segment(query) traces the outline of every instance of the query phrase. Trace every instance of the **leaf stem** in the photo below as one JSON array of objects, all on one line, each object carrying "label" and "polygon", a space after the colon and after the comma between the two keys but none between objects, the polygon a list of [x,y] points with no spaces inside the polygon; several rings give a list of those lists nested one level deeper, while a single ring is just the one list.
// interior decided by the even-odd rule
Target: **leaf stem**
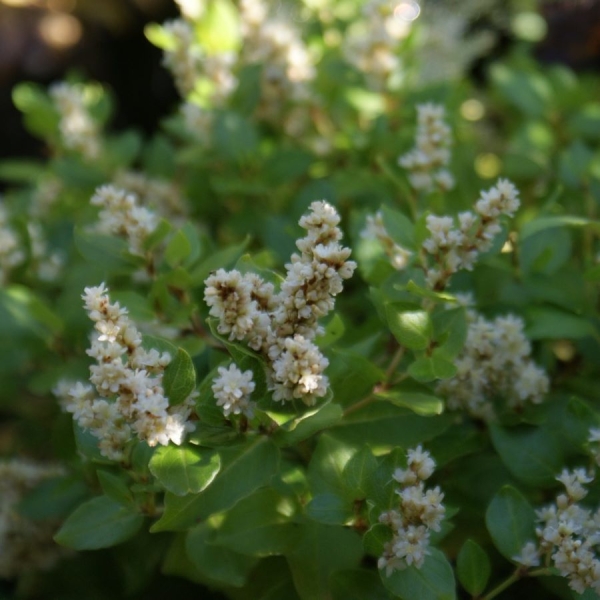
[{"label": "leaf stem", "polygon": [[490,600],[494,598],[520,579],[527,577],[535,577],[547,575],[551,575],[552,574],[550,569],[546,567],[541,567],[531,571],[527,571],[526,568],[520,567],[513,574],[484,596],[479,599],[482,600]]},{"label": "leaf stem", "polygon": [[506,589],[516,582],[522,577],[522,573],[521,569],[517,569],[514,573],[487,594],[480,599],[483,600],[490,600],[496,597]]}]

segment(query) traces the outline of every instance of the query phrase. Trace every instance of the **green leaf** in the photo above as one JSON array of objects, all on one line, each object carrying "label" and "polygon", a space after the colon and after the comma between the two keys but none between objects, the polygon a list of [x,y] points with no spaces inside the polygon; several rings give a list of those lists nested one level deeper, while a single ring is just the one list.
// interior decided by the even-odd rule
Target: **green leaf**
[{"label": "green leaf", "polygon": [[206,10],[197,25],[198,38],[204,48],[206,48],[210,53],[231,51],[236,50],[240,42],[239,17],[235,5],[229,0],[213,0],[206,6]]},{"label": "green leaf", "polygon": [[18,507],[18,513],[31,520],[57,519],[63,520],[77,505],[81,503],[88,493],[87,487],[83,481],[71,476],[54,478],[42,482],[23,497]]},{"label": "green leaf", "polygon": [[429,345],[433,332],[433,328],[430,316],[428,312],[421,310],[405,310],[405,305],[400,303],[391,303],[386,305],[386,317],[391,331],[399,343],[412,350],[425,350]]},{"label": "green leaf", "polygon": [[450,414],[443,414],[439,416],[422,417],[407,409],[401,408],[388,403],[373,403],[353,412],[347,416],[337,425],[332,428],[331,432],[336,438],[358,446],[369,444],[373,450],[382,449],[388,450],[393,446],[410,447],[433,438],[445,430],[451,425],[453,418]]},{"label": "green leaf", "polygon": [[60,317],[48,306],[48,302],[43,300],[27,287],[19,285],[6,285],[0,292],[0,305],[9,316],[21,329],[31,332],[48,344],[52,342],[53,338],[63,331],[64,325]]},{"label": "green leaf", "polygon": [[417,296],[430,299],[440,303],[449,303],[447,302],[455,303],[457,302],[456,297],[450,294],[443,292],[435,292],[427,288],[420,286],[414,281],[410,280],[405,286],[395,285],[394,288],[401,290],[405,290]]},{"label": "green leaf", "polygon": [[292,446],[308,438],[322,430],[327,429],[341,420],[343,413],[342,407],[338,404],[328,403],[315,412],[304,418],[293,419],[279,428],[273,436],[273,440],[279,445],[285,447]]},{"label": "green leaf", "polygon": [[383,555],[386,543],[390,542],[393,537],[392,529],[383,523],[375,523],[366,533],[363,539],[363,544],[365,552],[370,556],[377,558]]},{"label": "green leaf", "polygon": [[312,519],[320,523],[334,525],[344,525],[352,516],[352,503],[347,500],[343,497],[332,493],[325,493],[314,496],[306,508],[306,514]]},{"label": "green leaf", "polygon": [[165,369],[162,382],[164,391],[166,396],[169,400],[169,405],[174,406],[183,403],[193,391],[196,384],[196,372],[191,358],[187,352],[181,348],[179,348],[176,355],[171,361]]},{"label": "green leaf", "polygon": [[374,365],[372,361],[357,352],[332,350],[329,354],[330,364],[327,370],[334,399],[338,403],[346,406],[363,398],[371,392],[375,384],[383,380],[385,375],[383,371]]},{"label": "green leaf", "polygon": [[144,33],[149,42],[161,49],[169,51],[175,49],[177,42],[174,38],[165,28],[158,24],[154,23],[148,23],[144,29]]},{"label": "green leaf", "polygon": [[462,351],[466,340],[468,328],[465,309],[461,307],[456,309],[444,310],[436,313],[432,316],[435,334],[434,338],[437,344],[434,353],[435,356],[452,360]]},{"label": "green leaf", "polygon": [[183,529],[218,512],[229,509],[239,501],[266,484],[277,471],[279,460],[278,448],[266,437],[256,437],[246,444],[229,448],[222,448],[219,453],[221,457],[221,470],[210,486],[198,494],[192,494],[182,497],[167,492],[165,496],[165,510],[163,516],[150,528],[153,532]]},{"label": "green leaf", "polygon": [[43,163],[31,160],[15,159],[10,160],[4,160],[0,161],[0,180],[16,183],[25,183],[36,182],[43,179],[45,174],[45,169]]},{"label": "green leaf", "polygon": [[333,573],[345,569],[352,569],[357,567],[363,555],[362,545],[360,538],[354,531],[337,526],[326,525],[308,521],[301,524],[301,531],[299,539],[286,555],[288,559],[297,592],[302,600],[330,600],[330,578]]},{"label": "green leaf", "polygon": [[117,237],[92,232],[79,227],[75,227],[74,234],[74,242],[77,249],[81,255],[89,263],[101,265],[108,272],[116,272],[131,271],[139,262],[139,260],[127,254],[128,250],[128,245],[126,241]]},{"label": "green leaf", "polygon": [[385,391],[379,392],[375,394],[376,397],[389,402],[397,406],[408,408],[417,414],[425,416],[438,415],[442,413],[444,408],[444,401],[430,394],[406,391],[399,389],[391,389]]},{"label": "green leaf", "polygon": [[240,553],[255,556],[266,556],[284,553],[296,541],[298,532],[298,525],[291,521],[298,509],[295,503],[291,498],[282,496],[272,488],[264,488],[242,500],[226,513],[225,518],[218,530],[214,543]]},{"label": "green leaf", "polygon": [[375,572],[364,569],[353,569],[335,572],[330,579],[331,585],[331,596],[332,600],[390,600],[390,595],[383,586],[380,579]]},{"label": "green leaf", "polygon": [[555,308],[543,307],[531,307],[527,312],[527,323],[526,334],[528,338],[533,340],[544,339],[578,339],[596,334],[596,328],[591,320],[584,317]]},{"label": "green leaf", "polygon": [[308,467],[308,479],[313,495],[328,493],[343,496],[345,491],[345,484],[343,473],[345,466],[356,452],[356,448],[327,434],[320,435],[320,437]]},{"label": "green leaf", "polygon": [[210,255],[189,273],[191,277],[193,285],[203,285],[206,278],[210,275],[211,271],[221,268],[228,268],[234,264],[245,251],[250,241],[250,237],[246,237],[244,241],[237,245],[229,246],[225,249],[210,253]]},{"label": "green leaf", "polygon": [[132,508],[134,505],[134,499],[132,494],[124,480],[120,477],[104,470],[98,470],[97,473],[98,479],[105,495],[112,500],[126,507]]},{"label": "green leaf", "polygon": [[331,345],[342,337],[345,331],[345,325],[338,313],[335,313],[325,327],[325,330],[323,335],[317,338],[316,342],[321,349]]},{"label": "green leaf", "polygon": [[497,425],[490,425],[490,431],[492,443],[506,467],[525,484],[534,487],[547,487],[555,484],[555,477],[561,470],[564,464],[564,458],[562,449],[556,438],[546,430],[539,427],[524,425],[508,428],[501,427]]},{"label": "green leaf", "polygon": [[494,85],[507,100],[529,117],[540,117],[550,105],[552,98],[552,90],[547,80],[540,74],[513,69],[504,64],[495,64],[491,69],[491,76]]},{"label": "green leaf", "polygon": [[191,246],[186,236],[182,230],[178,230],[170,240],[165,250],[165,259],[168,265],[173,268],[180,264],[191,252]]},{"label": "green leaf", "polygon": [[13,102],[18,109],[24,114],[24,121],[27,128],[33,134],[47,139],[52,137],[57,134],[60,116],[52,101],[44,90],[39,85],[31,83],[19,83],[13,88],[12,95]]},{"label": "green leaf", "polygon": [[551,216],[544,216],[538,217],[524,224],[520,231],[519,238],[521,242],[530,237],[544,230],[566,227],[588,227],[597,232],[600,230],[600,222],[591,220],[587,218],[575,215],[553,215]]},{"label": "green leaf", "polygon": [[402,600],[452,600],[456,599],[454,574],[452,568],[443,554],[435,548],[430,548],[430,555],[426,557],[423,566],[419,569],[411,565],[403,570],[396,570],[387,577],[384,571],[380,571],[380,577],[385,587]]},{"label": "green leaf", "polygon": [[150,471],[169,492],[178,496],[183,496],[187,494],[196,494],[208,487],[217,475],[220,468],[220,456],[215,450],[185,446],[169,446],[161,446],[155,451],[149,464]]},{"label": "green leaf", "polygon": [[491,572],[491,566],[490,561],[486,553],[477,543],[470,539],[468,539],[461,548],[457,558],[457,575],[460,582],[467,592],[473,596],[479,596],[484,590],[488,582]]},{"label": "green leaf", "polygon": [[186,550],[189,558],[198,571],[208,579],[223,584],[239,588],[245,584],[249,573],[256,563],[257,559],[211,543],[215,539],[216,533],[206,524],[202,524],[190,530],[186,538]]},{"label": "green leaf", "polygon": [[387,232],[394,242],[407,249],[414,249],[415,245],[414,225],[410,219],[402,213],[387,206],[383,205],[381,209],[384,225]]},{"label": "green leaf", "polygon": [[506,485],[494,497],[486,512],[486,525],[496,547],[505,558],[512,560],[514,556],[519,554],[527,542],[535,540],[535,512],[523,495],[516,488]]},{"label": "green leaf", "polygon": [[349,492],[349,497],[354,500],[359,499],[363,499],[367,496],[372,476],[378,466],[377,461],[369,447],[365,445],[362,449],[355,453],[345,466],[343,472],[343,478],[346,486]]},{"label": "green leaf", "polygon": [[250,159],[255,155],[258,148],[259,138],[256,127],[252,121],[232,112],[218,113],[213,124],[213,128],[214,152],[223,159],[237,163],[246,161]]},{"label": "green leaf", "polygon": [[409,375],[418,381],[423,382],[432,381],[436,379],[447,379],[455,376],[457,372],[456,366],[451,362],[442,357],[433,356],[428,358],[421,358],[415,361],[409,366],[408,371]]},{"label": "green leaf", "polygon": [[124,541],[135,535],[141,527],[144,519],[138,514],[105,496],[99,496],[88,501],[79,506],[67,519],[54,537],[55,541],[60,544],[76,550],[88,550],[111,547]]}]

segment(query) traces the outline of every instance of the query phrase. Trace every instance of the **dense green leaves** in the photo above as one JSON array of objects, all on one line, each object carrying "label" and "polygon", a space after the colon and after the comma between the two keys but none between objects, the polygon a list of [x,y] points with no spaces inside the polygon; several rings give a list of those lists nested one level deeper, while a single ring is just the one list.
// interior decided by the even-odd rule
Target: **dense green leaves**
[{"label": "dense green leaves", "polygon": [[462,547],[457,558],[457,577],[464,588],[473,596],[479,596],[485,589],[491,573],[491,566],[490,561],[486,553],[477,543],[469,538]]},{"label": "dense green leaves", "polygon": [[268,483],[277,470],[280,455],[274,444],[264,437],[257,437],[246,444],[220,450],[221,469],[218,475],[208,487],[199,493],[180,496],[168,492],[165,496],[165,510],[163,515],[152,527],[152,531],[178,530],[187,528],[199,520],[205,519],[214,513],[224,511],[233,506],[240,500]]},{"label": "dense green leaves", "polygon": [[385,587],[401,600],[412,600],[418,598],[422,600],[453,600],[456,596],[454,574],[451,566],[445,557],[440,551],[433,549],[420,569],[410,566],[403,570],[396,570],[388,576],[384,572],[380,572],[381,579]]},{"label": "dense green leaves", "polygon": [[66,520],[54,538],[60,544],[78,550],[89,550],[109,547],[123,542],[137,533],[142,525],[144,519],[141,515],[106,496],[99,496],[88,501],[79,506]]},{"label": "dense green leaves", "polygon": [[390,304],[386,306],[386,315],[390,329],[400,344],[412,350],[424,350],[429,346],[430,340],[433,332],[433,328],[430,317],[428,312],[420,310],[405,310],[402,305],[394,304]]},{"label": "dense green leaves", "polygon": [[219,454],[214,450],[184,446],[165,446],[157,449],[150,460],[149,467],[151,472],[168,491],[179,496],[184,496],[188,494],[197,494],[207,487],[217,475],[221,466]]},{"label": "dense green leaves", "polygon": [[196,382],[196,375],[193,363],[188,353],[180,347],[165,370],[163,378],[163,388],[171,406],[177,405],[185,401],[194,389]]},{"label": "dense green leaves", "polygon": [[505,486],[495,495],[486,512],[486,525],[496,547],[507,559],[511,560],[520,553],[526,543],[536,539],[534,529],[535,515],[534,510],[522,494],[512,486]]}]

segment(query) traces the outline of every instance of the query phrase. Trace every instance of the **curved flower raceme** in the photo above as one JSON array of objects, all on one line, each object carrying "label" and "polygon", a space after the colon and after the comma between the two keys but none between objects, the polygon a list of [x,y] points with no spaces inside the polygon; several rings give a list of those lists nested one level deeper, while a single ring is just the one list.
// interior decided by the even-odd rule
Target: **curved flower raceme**
[{"label": "curved flower raceme", "polygon": [[531,345],[524,333],[524,322],[518,317],[511,315],[497,317],[493,320],[488,320],[470,308],[467,312],[468,325],[467,338],[463,350],[456,359],[457,375],[453,378],[441,381],[437,387],[437,392],[447,398],[449,408],[455,410],[466,410],[471,416],[489,421],[496,417],[492,401],[493,396],[502,396],[509,408],[519,408],[528,403],[540,404],[548,391],[550,383],[546,372],[531,360]]},{"label": "curved flower raceme", "polygon": [[542,557],[549,557],[553,566],[560,574],[568,579],[569,587],[580,594],[591,588],[598,594],[600,590],[600,507],[594,511],[578,503],[589,493],[584,486],[593,481],[594,476],[581,467],[571,471],[564,469],[556,479],[565,486],[565,493],[559,494],[554,503],[536,511],[538,525],[536,529],[537,543],[528,540],[520,553],[512,559],[523,567],[533,567],[541,565]]},{"label": "curved flower raceme", "polygon": [[338,226],[340,219],[335,209],[324,200],[311,203],[310,213],[300,219],[300,225],[307,230],[307,235],[296,243],[299,252],[292,255],[291,262],[286,265],[287,275],[277,293],[273,285],[255,274],[220,269],[206,280],[205,300],[210,309],[210,315],[218,319],[217,331],[231,340],[243,341],[251,348],[263,355],[269,368],[269,383],[275,400],[284,401],[300,398],[307,404],[313,404],[317,397],[324,397],[328,388],[328,380],[323,372],[329,363],[312,340],[322,331],[317,321],[333,309],[335,296],[342,291],[344,280],[350,278],[357,264],[348,260],[351,250],[340,245],[342,234]]},{"label": "curved flower raceme", "polygon": [[439,487],[425,489],[425,481],[434,473],[435,463],[427,451],[419,447],[407,451],[407,469],[397,469],[393,475],[394,480],[402,486],[395,491],[399,498],[398,507],[382,513],[379,520],[393,530],[393,539],[385,544],[384,553],[379,559],[378,567],[385,570],[388,577],[395,570],[402,570],[411,565],[421,568],[428,552],[430,531],[439,531],[445,514],[445,508],[442,503],[444,496]]},{"label": "curved flower raceme", "polygon": [[63,408],[70,413],[82,428],[87,429],[100,440],[99,447],[103,455],[114,460],[121,460],[126,445],[135,435],[151,445],[181,444],[186,433],[195,428],[188,418],[192,412],[194,393],[181,404],[171,408],[162,385],[163,374],[172,357],[166,352],[161,353],[154,349],[147,350],[142,347],[142,336],[128,316],[127,309],[120,306],[118,302],[111,303],[105,285],[86,288],[82,297],[91,320],[95,322],[95,331],[87,354],[97,361],[90,368],[90,385],[79,382],[73,385],[64,382],[54,391],[62,400]]}]

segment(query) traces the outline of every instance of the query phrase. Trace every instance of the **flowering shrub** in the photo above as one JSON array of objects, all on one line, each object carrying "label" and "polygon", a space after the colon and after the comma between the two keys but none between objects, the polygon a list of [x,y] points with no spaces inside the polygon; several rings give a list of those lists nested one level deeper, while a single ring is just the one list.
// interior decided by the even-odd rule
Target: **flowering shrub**
[{"label": "flowering shrub", "polygon": [[[595,474],[600,454],[598,291],[600,172],[600,81],[559,67],[540,68],[530,56],[526,39],[489,68],[485,86],[476,88],[463,77],[466,65],[490,46],[494,34],[482,30],[463,41],[477,7],[468,2],[460,12],[413,1],[269,3],[265,0],[179,0],[182,18],[147,28],[148,39],[162,48],[182,101],[152,137],[109,129],[112,97],[100,84],[71,80],[50,86],[18,85],[13,96],[30,131],[47,142],[48,160],[1,162],[0,176],[8,185],[0,206],[0,369],[2,424],[0,430],[0,576],[10,597],[70,597],[94,589],[94,597],[164,597],[175,589],[214,598],[287,600],[509,598],[597,598],[600,591],[600,491]],[[488,2],[497,28],[520,20],[500,3]],[[106,569],[120,582],[111,588]]]}]

